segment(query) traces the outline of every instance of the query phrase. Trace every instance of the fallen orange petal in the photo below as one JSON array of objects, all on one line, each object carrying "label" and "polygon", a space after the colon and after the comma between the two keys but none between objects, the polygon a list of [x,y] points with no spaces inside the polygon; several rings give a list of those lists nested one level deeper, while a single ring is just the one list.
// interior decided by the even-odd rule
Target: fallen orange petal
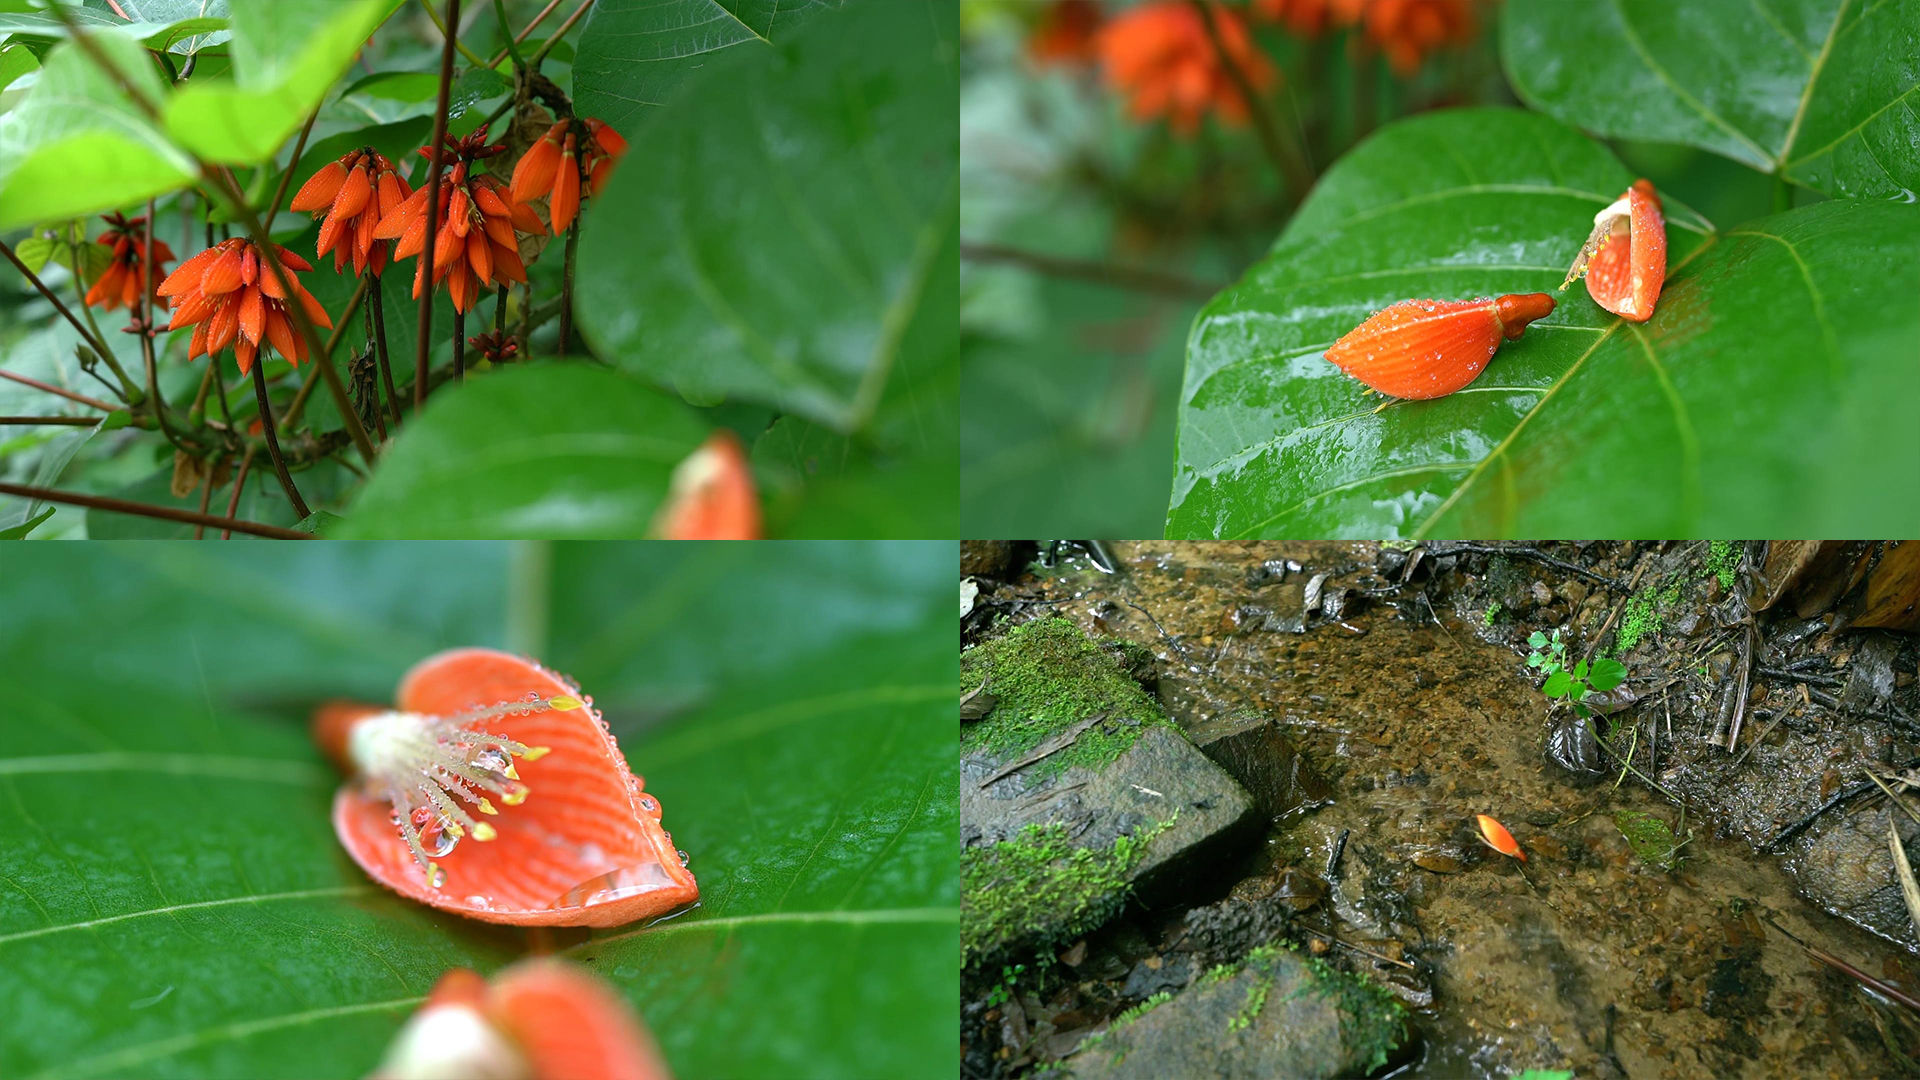
[{"label": "fallen orange petal", "polygon": [[656,533],[664,539],[700,540],[759,539],[761,535],[760,505],[743,446],[731,430],[720,429],[675,468],[666,501],[656,519]]},{"label": "fallen orange petal", "polygon": [[1505,340],[1518,339],[1528,324],[1552,312],[1555,303],[1550,296],[1535,293],[1465,301],[1405,300],[1378,312],[1326,349],[1325,359],[1375,391],[1402,399],[1430,399],[1452,394],[1469,384],[1482,372]]},{"label": "fallen orange petal", "polygon": [[671,1075],[651,1036],[629,1005],[602,981],[581,967],[542,957],[515,964],[488,981],[469,969],[455,969],[443,975],[420,1010],[405,1025],[374,1075],[385,1080],[425,1080],[447,1076],[579,1080],[670,1080]]},{"label": "fallen orange petal", "polygon": [[471,648],[440,653],[416,666],[401,682],[397,710],[339,704],[324,705],[315,716],[315,737],[333,758],[351,765],[352,780],[338,791],[332,811],[336,834],[352,858],[379,884],[421,903],[478,920],[519,925],[615,926],[674,910],[698,899],[698,886],[661,824],[661,805],[632,773],[597,712],[570,682],[528,660],[494,650]]},{"label": "fallen orange petal", "polygon": [[1645,179],[1637,180],[1620,198],[1596,214],[1594,227],[1562,284],[1563,289],[1575,279],[1584,276],[1590,296],[1601,308],[1637,323],[1651,319],[1666,277],[1667,250],[1662,203],[1653,185]]},{"label": "fallen orange petal", "polygon": [[1526,855],[1509,831],[1497,820],[1485,814],[1476,815],[1481,836],[1488,845],[1501,854],[1516,858],[1523,862],[1526,862]]}]

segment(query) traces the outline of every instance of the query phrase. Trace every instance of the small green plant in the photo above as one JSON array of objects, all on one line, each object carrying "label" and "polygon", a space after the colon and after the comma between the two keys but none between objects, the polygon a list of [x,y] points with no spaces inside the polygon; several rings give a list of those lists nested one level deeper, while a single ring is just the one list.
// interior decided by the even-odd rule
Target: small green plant
[{"label": "small green plant", "polygon": [[1492,627],[1502,614],[1503,608],[1500,602],[1496,600],[1490,603],[1483,616],[1483,626]]},{"label": "small green plant", "polygon": [[1611,690],[1624,681],[1627,673],[1625,666],[1615,659],[1602,658],[1590,664],[1583,658],[1569,667],[1566,645],[1561,641],[1560,632],[1557,628],[1550,637],[1536,630],[1529,637],[1530,653],[1528,657],[1528,666],[1539,670],[1547,676],[1540,690],[1550,699],[1567,700],[1578,715],[1585,720],[1592,712],[1583,702],[1591,693]]},{"label": "small green plant", "polygon": [[1676,581],[1659,590],[1648,587],[1628,599],[1611,652],[1616,657],[1630,652],[1643,638],[1659,633],[1664,624],[1665,611],[1679,600],[1682,585]]},{"label": "small green plant", "polygon": [[1679,850],[1687,841],[1678,840],[1672,828],[1662,818],[1650,813],[1623,809],[1615,812],[1613,819],[1635,855],[1648,865],[1663,871],[1671,871],[1679,863]]},{"label": "small green plant", "polygon": [[1002,979],[989,992],[986,998],[986,1004],[991,1008],[1004,1005],[1011,1001],[1019,978],[1026,970],[1024,963],[1003,967]]},{"label": "small green plant", "polygon": [[1718,579],[1723,589],[1732,590],[1741,555],[1732,541],[1709,540],[1706,572]]},{"label": "small green plant", "polygon": [[1112,1022],[1109,1028],[1110,1031],[1130,1024],[1148,1012],[1170,1000],[1172,996],[1169,991],[1162,990],[1151,995],[1147,998],[1120,1013]]}]

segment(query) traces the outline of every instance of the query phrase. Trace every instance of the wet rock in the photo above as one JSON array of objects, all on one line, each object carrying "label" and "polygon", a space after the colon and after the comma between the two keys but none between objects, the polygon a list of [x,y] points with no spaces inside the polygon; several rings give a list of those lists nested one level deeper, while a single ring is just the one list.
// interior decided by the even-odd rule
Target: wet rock
[{"label": "wet rock", "polygon": [[1325,804],[1332,796],[1331,784],[1314,769],[1280,727],[1261,715],[1244,713],[1201,720],[1187,730],[1195,745],[1236,779],[1247,790],[1259,812],[1273,819]]},{"label": "wet rock", "polygon": [[1247,575],[1246,582],[1248,588],[1255,589],[1284,582],[1289,573],[1298,573],[1302,568],[1300,564],[1290,560],[1275,559],[1264,561],[1250,570]]},{"label": "wet rock", "polygon": [[1198,974],[1194,959],[1190,954],[1173,953],[1165,956],[1150,956],[1139,961],[1129,973],[1122,992],[1128,998],[1143,999],[1163,991],[1170,992],[1184,988]]},{"label": "wet rock", "polygon": [[[1797,849],[1787,864],[1807,898],[1840,916],[1913,950],[1920,946],[1895,878],[1888,838],[1888,809],[1883,805],[1873,809],[1830,815],[1831,824],[1823,829],[1817,826],[1794,844]],[[1902,815],[1899,820],[1901,836],[1911,859],[1920,856],[1920,827]]]},{"label": "wet rock", "polygon": [[1211,973],[1171,1000],[1114,1024],[1105,1035],[1063,1063],[1068,1075],[1087,1078],[1133,1078],[1206,1077],[1233,1080],[1282,1077],[1309,1080],[1362,1074],[1386,1064],[1407,1040],[1404,1013],[1382,990],[1288,951],[1270,947],[1257,950],[1238,969]]},{"label": "wet rock", "polygon": [[1278,939],[1287,930],[1295,912],[1290,902],[1269,892],[1267,896],[1254,900],[1228,899],[1191,910],[1185,915],[1174,948],[1191,956],[1202,970],[1239,959],[1258,946]]},{"label": "wet rock", "polygon": [[1308,609],[1305,584],[1297,581],[1287,583],[1274,590],[1266,597],[1268,608],[1261,626],[1264,631],[1301,634],[1305,631]]},{"label": "wet rock", "polygon": [[1891,697],[1894,687],[1893,662],[1899,645],[1893,635],[1886,633],[1867,633],[1862,635],[1860,646],[1855,654],[1846,686],[1840,698],[1844,707],[1857,713],[1870,714],[1880,711]]},{"label": "wet rock", "polygon": [[962,760],[960,808],[963,846],[962,949],[970,963],[986,961],[999,954],[1061,941],[1094,928],[1119,911],[1131,890],[1150,900],[1190,875],[1221,864],[1229,851],[1257,835],[1259,818],[1246,791],[1173,728],[1165,723],[1148,726],[1118,759],[1097,768],[1074,765],[1057,774],[1034,779],[1019,771],[981,785],[1005,769],[1011,756],[978,749]]},{"label": "wet rock", "polygon": [[961,555],[960,572],[963,577],[975,576],[1006,581],[1010,572],[1018,568],[1015,561],[1016,542],[1003,540],[970,540],[961,542]]}]

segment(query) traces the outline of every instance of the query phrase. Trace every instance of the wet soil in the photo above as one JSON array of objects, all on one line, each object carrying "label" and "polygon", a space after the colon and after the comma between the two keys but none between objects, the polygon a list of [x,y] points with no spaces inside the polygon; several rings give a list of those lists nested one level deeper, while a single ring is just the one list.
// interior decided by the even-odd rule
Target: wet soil
[{"label": "wet soil", "polygon": [[[1917,986],[1911,953],[1805,901],[1780,859],[1753,851],[1782,817],[1762,777],[1741,800],[1766,810],[1713,816],[1702,792],[1730,785],[1728,763],[1698,764],[1711,736],[1713,677],[1737,659],[1706,617],[1670,635],[1658,673],[1630,677],[1626,690],[1667,695],[1659,713],[1640,703],[1626,752],[1689,810],[1603,757],[1586,763],[1548,755],[1550,737],[1567,719],[1551,710],[1525,660],[1527,633],[1560,625],[1592,634],[1626,593],[1541,565],[1459,556],[1402,584],[1403,556],[1366,544],[1150,544],[1111,544],[1117,574],[1072,555],[1051,571],[991,590],[992,609],[1016,619],[1047,613],[1154,650],[1161,701],[1189,731],[1252,713],[1278,727],[1331,794],[1275,819],[1260,845],[1195,884],[1181,905],[1135,912],[1066,951],[1052,978],[1003,1010],[973,999],[964,1011],[968,1030],[1026,1043],[999,1051],[1002,1065],[1059,1058],[1118,1011],[1157,989],[1174,990],[1217,957],[1185,957],[1197,924],[1277,909],[1284,934],[1390,988],[1413,1009],[1420,1050],[1399,1077],[1504,1077],[1525,1069],[1572,1069],[1578,1077],[1846,1077],[1911,1075],[1916,1049],[1909,1021],[1769,928],[1768,921],[1887,980]],[[1637,857],[1616,819],[1621,811],[1654,815],[1686,840],[1671,871]],[[1505,823],[1529,857],[1524,865],[1481,844],[1473,822],[1483,812]],[[1828,764],[1788,768],[1791,742],[1769,752],[1781,785],[1803,785]],[[1828,735],[1885,758],[1890,735]],[[1701,686],[1675,683],[1682,660]],[[1697,608],[1725,599],[1708,584]],[[1504,618],[1484,614],[1498,596]]]}]

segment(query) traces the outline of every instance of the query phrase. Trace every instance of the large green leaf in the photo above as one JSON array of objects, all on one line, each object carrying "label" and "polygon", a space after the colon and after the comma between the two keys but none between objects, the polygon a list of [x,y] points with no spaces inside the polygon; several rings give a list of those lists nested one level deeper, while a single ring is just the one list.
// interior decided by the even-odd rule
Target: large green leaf
[{"label": "large green leaf", "polygon": [[1503,6],[1501,42],[1505,66],[1521,99],[1551,115],[1603,135],[1678,142],[1702,147],[1834,195],[1914,201],[1920,181],[1920,5],[1894,0],[1754,0],[1749,3],[1674,3],[1669,0],[1595,0],[1575,3],[1513,3]]},{"label": "large green leaf", "polygon": [[1832,201],[1705,235],[1689,210],[1668,201],[1669,278],[1652,321],[1635,325],[1604,313],[1576,284],[1553,314],[1504,347],[1476,384],[1441,400],[1395,403],[1383,411],[1321,354],[1372,312],[1398,300],[1554,290],[1589,230],[1593,214],[1633,179],[1604,149],[1552,120],[1510,110],[1478,109],[1428,114],[1387,128],[1332,168],[1264,261],[1202,310],[1190,338],[1168,535],[1176,537],[1470,535],[1711,536],[1793,533],[1903,535],[1920,526],[1915,429],[1890,417],[1920,390],[1913,358],[1920,343],[1919,207]]},{"label": "large green leaf", "polygon": [[590,208],[582,232],[576,300],[580,328],[600,354],[703,402],[730,396],[764,403],[846,432],[869,430],[888,443],[951,449],[954,368],[955,89],[953,5],[934,0],[855,5],[813,18],[801,33],[773,47],[739,55],[702,73],[695,93],[638,134],[633,157]]},{"label": "large green leaf", "polygon": [[231,0],[233,81],[194,81],[169,99],[164,113],[168,132],[179,144],[214,162],[254,163],[269,159],[319,103],[375,30],[403,0]]},{"label": "large green leaf", "polygon": [[336,778],[304,738],[304,712],[327,695],[385,701],[409,664],[441,647],[471,644],[531,648],[593,692],[702,882],[703,906],[666,924],[561,936],[562,954],[589,963],[644,1014],[678,1076],[951,1076],[958,998],[950,589],[953,545],[639,545],[351,544],[220,546],[91,543],[0,549],[0,694],[0,828],[8,853],[0,874],[0,1059],[9,1077],[298,1077],[367,1075],[401,1022],[449,966],[495,970],[527,950],[524,933],[436,914],[370,885],[336,845],[326,813]]},{"label": "large green leaf", "polygon": [[671,472],[707,435],[693,411],[619,373],[584,366],[548,364],[515,366],[438,392],[421,418],[404,426],[339,530],[347,538],[393,537],[410,539],[558,537],[631,538],[644,535],[667,490]]},{"label": "large green leaf", "polygon": [[598,117],[626,132],[645,117],[647,110],[664,104],[689,74],[739,46],[751,50],[784,40],[814,14],[838,4],[839,0],[599,0],[580,31],[578,51],[574,59],[575,106],[581,115]]},{"label": "large green leaf", "polygon": [[[36,82],[19,106],[0,117],[0,229],[72,218],[131,203],[182,185],[194,175],[193,162],[147,121],[128,97],[74,44],[60,44],[50,52]],[[120,35],[95,35],[99,47],[150,100],[161,99],[162,77],[137,43]]]},{"label": "large green leaf", "polygon": [[[70,17],[90,33],[119,35],[154,49],[184,54],[225,42],[229,36],[226,31],[227,0],[118,0],[125,20],[103,6],[90,7],[68,4]],[[62,39],[68,35],[61,17],[39,12],[0,12],[0,41],[13,37],[33,39]]]}]

